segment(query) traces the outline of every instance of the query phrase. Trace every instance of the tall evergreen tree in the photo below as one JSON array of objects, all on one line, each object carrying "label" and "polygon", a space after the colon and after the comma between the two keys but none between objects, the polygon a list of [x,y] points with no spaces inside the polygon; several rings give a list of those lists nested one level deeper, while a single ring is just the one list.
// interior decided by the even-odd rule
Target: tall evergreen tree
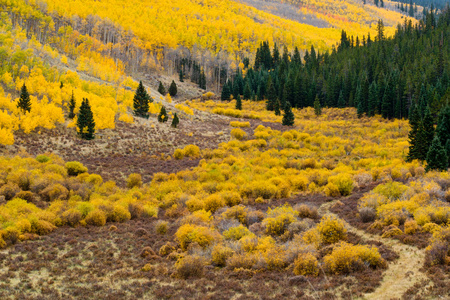
[{"label": "tall evergreen tree", "polygon": [[206,76],[203,70],[201,70],[199,81],[199,86],[200,88],[205,90],[206,88]]},{"label": "tall evergreen tree", "polygon": [[29,94],[26,87],[25,82],[21,88],[21,89],[19,101],[18,100],[17,106],[23,113],[32,111],[31,110],[31,102]]},{"label": "tall evergreen tree", "polygon": [[183,68],[180,68],[179,75],[179,80],[180,82],[184,82],[184,79]]},{"label": "tall evergreen tree", "polygon": [[338,103],[338,107],[341,108],[345,107],[345,101],[342,90],[341,90],[339,94]]},{"label": "tall evergreen tree", "polygon": [[435,170],[443,171],[447,170],[448,166],[448,157],[445,149],[442,145],[438,137],[436,135],[433,140],[429,150],[427,154],[426,160],[427,162],[426,171]]},{"label": "tall evergreen tree", "polygon": [[148,94],[142,83],[142,81],[141,80],[134,96],[133,102],[133,106],[135,115],[139,117],[148,118],[149,116],[148,109],[149,111],[149,103],[153,101],[152,100]]},{"label": "tall evergreen tree", "polygon": [[[422,135],[421,148],[423,149],[422,152],[422,157],[425,159],[429,149],[431,145],[435,135],[434,122],[433,118],[428,107],[426,107],[422,121],[422,129],[423,131],[421,135]],[[441,143],[441,145],[445,146],[446,145]]]},{"label": "tall evergreen tree", "polygon": [[89,102],[87,98],[86,98],[84,99],[83,99],[80,107],[78,115],[77,122],[78,133],[82,139],[90,140],[94,139],[95,127],[95,122],[93,116],[93,115]]},{"label": "tall evergreen tree", "polygon": [[165,96],[166,94],[166,90],[164,86],[161,81],[159,82],[158,91],[159,93]]},{"label": "tall evergreen tree", "polygon": [[171,127],[176,128],[177,128],[177,127],[179,123],[179,119],[177,115],[177,113],[175,113],[173,118],[172,120]]},{"label": "tall evergreen tree", "polygon": [[368,103],[368,116],[373,116],[377,113],[378,113],[377,109],[378,105],[378,99],[377,94],[378,96],[378,90],[377,85],[375,81],[374,81],[370,84],[369,88]]},{"label": "tall evergreen tree", "polygon": [[267,89],[268,93],[267,94],[267,98],[266,109],[270,111],[273,111],[275,108],[275,102],[278,100],[274,83],[271,76],[270,75],[268,81],[267,85]]},{"label": "tall evergreen tree", "polygon": [[226,100],[230,100],[231,92],[229,87],[228,80],[223,86],[221,94],[221,100],[225,101]]},{"label": "tall evergreen tree", "polygon": [[164,106],[162,106],[159,114],[158,115],[157,120],[158,118],[158,122],[164,123],[167,122],[168,118],[168,116],[166,110]]},{"label": "tall evergreen tree", "polygon": [[240,95],[238,94],[236,98],[236,103],[235,108],[239,110],[242,110],[242,101]]},{"label": "tall evergreen tree", "polygon": [[411,109],[409,119],[409,121],[411,129],[408,135],[409,143],[409,152],[407,158],[408,161],[411,161],[415,159],[419,159],[418,134],[421,126],[421,122],[420,115],[418,111],[417,105],[415,105],[411,107]]},{"label": "tall evergreen tree", "polygon": [[316,94],[316,97],[314,103],[314,111],[316,116],[317,116],[321,115],[322,111],[320,101],[318,96]]},{"label": "tall evergreen tree", "polygon": [[441,111],[439,115],[438,122],[436,130],[436,134],[440,140],[440,141],[442,145],[446,145],[447,141],[450,140],[450,106],[446,105]]},{"label": "tall evergreen tree", "polygon": [[280,112],[281,105],[279,100],[277,99],[275,102],[274,107],[274,111],[275,115],[279,116],[280,114],[281,116],[281,110]]},{"label": "tall evergreen tree", "polygon": [[69,105],[69,113],[68,117],[69,119],[73,119],[75,116],[75,115],[74,111],[76,106],[76,102],[75,100],[73,91],[72,90],[71,100],[70,98]]},{"label": "tall evergreen tree", "polygon": [[249,82],[247,80],[246,83],[244,87],[243,96],[244,100],[248,100],[251,99],[252,93]]},{"label": "tall evergreen tree", "polygon": [[291,106],[289,102],[287,102],[286,105],[282,121],[282,125],[288,126],[292,126],[294,125],[294,121],[295,117],[292,111]]},{"label": "tall evergreen tree", "polygon": [[173,80],[169,88],[169,93],[171,97],[173,97],[177,95],[177,86],[175,82],[173,81],[175,80]]}]

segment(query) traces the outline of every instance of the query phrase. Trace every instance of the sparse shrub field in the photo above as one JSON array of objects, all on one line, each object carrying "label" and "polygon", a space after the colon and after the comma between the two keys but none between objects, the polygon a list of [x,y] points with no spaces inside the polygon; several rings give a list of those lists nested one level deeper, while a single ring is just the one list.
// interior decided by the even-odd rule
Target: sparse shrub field
[{"label": "sparse shrub field", "polygon": [[[408,123],[404,120],[386,121],[378,117],[358,119],[354,109],[325,109],[318,118],[312,109],[294,110],[296,124],[292,129],[269,121],[282,122],[270,118],[258,104],[243,102],[244,113],[247,104],[262,115],[259,121],[233,120],[223,124],[230,134],[229,140],[209,149],[187,144],[171,152],[168,162],[193,161],[196,166],[188,170],[178,163],[172,172],[156,172],[149,178],[130,170],[121,186],[94,173],[81,162],[66,161],[53,154],[31,156],[23,152],[16,156],[0,157],[0,234],[3,259],[0,265],[0,276],[4,281],[0,295],[8,298],[14,289],[16,296],[34,297],[29,288],[39,288],[38,294],[48,297],[93,297],[106,288],[111,295],[125,297],[140,296],[157,298],[199,296],[207,292],[216,296],[227,297],[235,294],[268,296],[277,298],[340,297],[371,297],[378,292],[394,261],[406,259],[403,247],[414,247],[421,270],[417,276],[426,282],[433,281],[437,289],[424,290],[422,285],[406,284],[400,296],[414,292],[421,293],[425,298],[439,296],[448,282],[450,213],[448,199],[450,178],[447,172],[424,172],[424,166],[418,161],[406,163]],[[197,103],[195,109],[209,110],[209,101]],[[82,290],[71,284],[61,284],[76,277]],[[104,278],[114,278],[114,283]]]}]

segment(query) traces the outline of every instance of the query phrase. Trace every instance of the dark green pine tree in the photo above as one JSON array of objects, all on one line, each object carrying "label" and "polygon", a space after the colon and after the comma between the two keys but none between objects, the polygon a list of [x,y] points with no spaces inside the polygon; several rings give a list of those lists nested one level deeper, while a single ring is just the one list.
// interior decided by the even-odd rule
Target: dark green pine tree
[{"label": "dark green pine tree", "polygon": [[450,139],[448,139],[446,143],[445,148],[448,159],[448,163],[447,165],[449,169],[450,167]]},{"label": "dark green pine tree", "polygon": [[[436,134],[440,140],[440,141],[442,145],[446,145],[448,140],[450,140],[450,106],[448,105],[443,108],[439,114],[439,116],[436,130]],[[449,155],[450,157],[450,153],[448,153]]]},{"label": "dark green pine tree", "polygon": [[24,83],[21,89],[20,97],[18,102],[17,105],[17,106],[23,113],[32,111],[31,110],[31,102],[29,94],[26,87],[25,83]]},{"label": "dark green pine tree", "polygon": [[159,93],[165,96],[166,94],[166,90],[164,86],[161,81],[159,82],[158,91]]},{"label": "dark green pine tree", "polygon": [[408,136],[409,142],[409,152],[407,157],[407,161],[411,161],[415,159],[419,159],[419,151],[418,140],[419,136],[418,136],[420,128],[421,128],[421,121],[420,116],[417,105],[412,105],[409,117],[409,121],[411,129],[409,132]]},{"label": "dark green pine tree", "polygon": [[240,95],[238,94],[236,99],[236,103],[235,108],[239,110],[242,110],[242,101]]},{"label": "dark green pine tree", "polygon": [[231,93],[230,88],[228,82],[228,81],[223,85],[221,95],[221,100],[226,101],[230,100]]},{"label": "dark green pine tree", "polygon": [[183,68],[180,68],[179,75],[179,80],[180,82],[184,82],[184,79]]},{"label": "dark green pine tree", "polygon": [[344,108],[345,106],[345,102],[342,90],[341,90],[339,94],[338,103],[338,107],[340,108]]},{"label": "dark green pine tree", "polygon": [[[434,138],[435,132],[434,125],[434,121],[432,116],[428,107],[426,107],[422,121],[422,128],[423,132],[421,134],[421,139],[422,139],[421,143],[422,155],[421,155],[423,159],[426,159],[427,154],[430,147]],[[441,143],[441,145],[445,146],[446,145]]]},{"label": "dark green pine tree", "polygon": [[274,109],[275,115],[279,116],[280,115],[281,115],[280,107],[281,107],[280,101],[277,99],[275,102]]},{"label": "dark green pine tree", "polygon": [[75,116],[75,115],[74,111],[76,106],[76,102],[75,100],[73,91],[72,90],[72,95],[70,100],[69,103],[69,113],[68,117],[69,119],[73,119]]},{"label": "dark green pine tree", "polygon": [[244,100],[250,100],[252,95],[252,93],[249,82],[247,81],[244,87],[243,96]]},{"label": "dark green pine tree", "polygon": [[142,83],[142,81],[141,80],[134,96],[133,103],[133,107],[135,115],[139,117],[148,118],[149,116],[148,109],[149,111],[149,104],[151,101],[151,99],[147,92]]},{"label": "dark green pine tree", "polygon": [[171,97],[173,97],[177,95],[177,86],[175,82],[173,80],[169,88],[169,93]]},{"label": "dark green pine tree", "polygon": [[273,111],[275,108],[275,103],[277,100],[277,95],[275,87],[271,77],[270,75],[268,81],[267,85],[267,89],[268,93],[267,94],[267,98],[266,109],[270,111]]},{"label": "dark green pine tree", "polygon": [[294,125],[294,121],[295,117],[292,111],[291,106],[289,102],[287,102],[285,108],[285,110],[282,121],[282,125],[288,126],[292,126]]},{"label": "dark green pine tree", "polygon": [[374,81],[370,84],[369,88],[368,101],[368,116],[373,116],[377,113],[378,101],[378,96],[377,98],[378,93],[378,89],[377,85],[375,81]]},{"label": "dark green pine tree", "polygon": [[87,99],[83,99],[80,108],[78,115],[77,122],[78,133],[82,139],[89,140],[90,140],[94,139],[95,127],[95,123],[90,105],[89,104],[89,100]]},{"label": "dark green pine tree", "polygon": [[318,116],[322,114],[322,111],[320,101],[318,96],[316,94],[316,97],[314,103],[314,111],[316,116]]},{"label": "dark green pine tree", "polygon": [[173,118],[172,120],[171,127],[176,128],[177,128],[177,127],[179,123],[179,119],[177,115],[177,113],[175,113]]},{"label": "dark green pine tree", "polygon": [[427,172],[431,170],[436,170],[443,171],[447,170],[448,166],[448,157],[445,149],[442,145],[438,137],[436,136],[435,136],[430,147],[426,157],[427,164],[426,169]]},{"label": "dark green pine tree", "polygon": [[200,74],[199,86],[200,88],[205,90],[206,88],[206,76],[203,70],[202,70]]},{"label": "dark green pine tree", "polygon": [[164,123],[167,122],[168,118],[168,116],[166,110],[164,106],[162,106],[159,114],[158,115],[157,120],[158,118],[158,122]]}]

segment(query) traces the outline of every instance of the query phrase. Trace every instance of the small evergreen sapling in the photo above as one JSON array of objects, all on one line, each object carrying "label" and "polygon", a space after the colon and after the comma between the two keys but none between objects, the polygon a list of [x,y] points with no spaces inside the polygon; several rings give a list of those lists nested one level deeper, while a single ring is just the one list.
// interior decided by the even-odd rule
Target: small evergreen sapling
[{"label": "small evergreen sapling", "polygon": [[177,127],[179,123],[179,119],[177,115],[177,113],[175,113],[171,124],[171,127],[176,128],[177,128]]},{"label": "small evergreen sapling", "polygon": [[149,116],[148,109],[149,111],[149,103],[153,101],[152,100],[150,96],[148,94],[142,83],[142,81],[140,81],[139,85],[136,91],[133,101],[133,106],[135,115],[139,117],[148,118]]},{"label": "small evergreen sapling", "polygon": [[436,135],[433,140],[429,150],[427,154],[427,160],[426,158],[427,164],[426,171],[435,170],[443,171],[447,170],[448,164],[448,157],[445,149],[442,145],[438,137]]},{"label": "small evergreen sapling", "polygon": [[69,104],[69,113],[68,117],[69,119],[73,119],[75,116],[75,115],[74,111],[76,106],[76,102],[75,100],[73,91],[72,90],[72,94]]},{"label": "small evergreen sapling", "polygon": [[168,116],[166,110],[164,106],[162,106],[159,114],[157,118],[159,120],[157,121],[162,123],[167,122],[168,118]]},{"label": "small evergreen sapling", "polygon": [[314,103],[314,111],[316,116],[318,116],[322,114],[322,110],[318,96],[316,96]]},{"label": "small evergreen sapling", "polygon": [[89,104],[89,100],[87,99],[83,99],[80,108],[78,115],[77,122],[78,133],[82,139],[84,139],[89,140],[94,139],[95,127],[95,123],[90,105]]},{"label": "small evergreen sapling", "polygon": [[294,121],[295,117],[292,111],[291,106],[289,102],[287,102],[286,105],[285,109],[285,113],[284,113],[282,121],[282,125],[288,126],[292,126],[294,125]]},{"label": "small evergreen sapling", "polygon": [[173,80],[169,88],[169,93],[171,97],[172,97],[176,96],[177,92],[177,86],[175,82]]},{"label": "small evergreen sapling", "polygon": [[20,97],[18,103],[17,102],[17,107],[24,113],[32,111],[31,110],[31,102],[29,94],[26,87],[25,83],[24,83],[21,89]]},{"label": "small evergreen sapling", "polygon": [[158,91],[159,93],[165,96],[166,95],[166,91],[164,86],[161,81],[159,82]]},{"label": "small evergreen sapling", "polygon": [[239,110],[242,110],[242,101],[240,95],[238,94],[236,98],[236,103],[235,108]]}]

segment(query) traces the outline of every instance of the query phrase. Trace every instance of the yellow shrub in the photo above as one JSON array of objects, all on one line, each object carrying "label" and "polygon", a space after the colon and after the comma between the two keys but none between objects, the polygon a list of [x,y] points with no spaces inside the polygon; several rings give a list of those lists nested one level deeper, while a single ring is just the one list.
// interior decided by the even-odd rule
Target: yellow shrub
[{"label": "yellow shrub", "polygon": [[88,170],[82,163],[75,161],[71,161],[73,162],[68,162],[65,164],[65,168],[66,168],[69,175],[72,176],[77,176],[77,175],[88,171]]},{"label": "yellow shrub", "polygon": [[156,232],[162,235],[166,234],[168,229],[168,223],[169,222],[160,220],[156,222],[155,227]]},{"label": "yellow shrub", "polygon": [[226,205],[231,207],[234,206],[239,205],[242,201],[242,199],[239,193],[234,191],[227,191],[222,193],[221,194],[221,195]]},{"label": "yellow shrub", "polygon": [[248,228],[244,226],[242,224],[236,227],[232,227],[222,233],[225,239],[235,240],[239,240],[245,236],[254,236],[254,234],[248,230]]},{"label": "yellow shrub", "polygon": [[325,244],[332,244],[337,242],[341,240],[346,240],[346,234],[347,230],[345,228],[343,221],[331,215],[327,215],[322,218],[321,222],[317,225],[317,229],[320,235],[321,242]]},{"label": "yellow shrub", "polygon": [[235,121],[231,121],[230,124],[231,127],[235,127],[239,128],[250,127],[250,122],[245,122]]},{"label": "yellow shrub", "polygon": [[128,176],[127,181],[127,188],[131,189],[135,187],[141,187],[142,185],[142,178],[140,174],[136,173],[132,173]]},{"label": "yellow shrub", "polygon": [[317,258],[310,253],[306,253],[306,254],[301,253],[295,261],[294,264],[294,274],[297,275],[308,275],[317,276],[319,273],[318,263]]},{"label": "yellow shrub", "polygon": [[289,225],[297,220],[292,214],[283,213],[275,217],[269,217],[263,220],[263,224],[264,224],[266,228],[266,232],[269,234],[275,235],[279,235],[283,234]]},{"label": "yellow shrub", "polygon": [[337,175],[329,177],[329,181],[337,186],[339,191],[342,196],[346,196],[350,194],[351,194],[352,190],[353,190],[354,186],[352,178],[349,174],[342,173]]},{"label": "yellow shrub", "polygon": [[348,273],[364,269],[366,264],[373,268],[380,267],[384,267],[386,264],[379,253],[377,248],[360,245],[353,245],[343,242],[342,242],[333,249],[332,253],[324,257],[324,262],[325,268],[328,272],[338,274]]},{"label": "yellow shrub", "polygon": [[196,243],[202,247],[206,247],[213,243],[217,239],[219,238],[218,234],[210,229],[206,227],[202,226],[198,226],[190,224],[181,225],[175,234],[176,238],[180,244],[180,245],[183,250],[187,250],[188,246],[192,243]]},{"label": "yellow shrub", "polygon": [[426,233],[427,232],[433,233],[440,230],[441,228],[440,226],[434,223],[427,223],[423,225],[423,229]]},{"label": "yellow shrub", "polygon": [[78,210],[74,208],[72,208],[62,213],[61,218],[65,224],[67,224],[71,226],[75,226],[80,222],[83,217],[82,213]]},{"label": "yellow shrub", "polygon": [[291,180],[291,185],[296,189],[301,191],[305,191],[307,189],[308,185],[309,182],[307,177],[300,175],[289,178],[290,182]]},{"label": "yellow shrub", "polygon": [[106,217],[104,212],[99,209],[95,209],[88,213],[88,214],[85,219],[86,224],[94,226],[104,226],[106,223]]},{"label": "yellow shrub", "polygon": [[211,253],[211,257],[213,264],[214,264],[220,267],[224,267],[226,264],[227,259],[232,256],[234,252],[231,248],[219,244],[215,246],[214,247]]},{"label": "yellow shrub", "polygon": [[326,195],[330,197],[337,197],[341,196],[341,194],[338,187],[334,183],[330,182],[325,186],[324,190]]},{"label": "yellow shrub", "polygon": [[227,263],[227,268],[232,269],[230,270],[243,269],[251,269],[254,265],[256,263],[256,259],[255,255],[247,253],[243,254],[239,254],[235,253],[230,257],[228,258]]},{"label": "yellow shrub", "polygon": [[204,199],[204,207],[206,211],[210,211],[213,213],[220,208],[226,205],[225,204],[225,203],[221,196],[217,194],[212,194]]},{"label": "yellow shrub", "polygon": [[86,182],[92,184],[92,185],[96,185],[98,186],[102,184],[103,182],[103,180],[101,176],[97,174],[91,174],[86,178]]},{"label": "yellow shrub", "polygon": [[195,255],[189,255],[177,261],[176,265],[175,265],[177,272],[178,276],[179,276],[184,279],[191,277],[200,277],[203,273],[205,263],[205,259],[199,256]]},{"label": "yellow shrub", "polygon": [[416,221],[414,220],[409,220],[405,222],[404,226],[404,230],[405,234],[414,234],[416,232],[420,229]]},{"label": "yellow shrub", "polygon": [[389,199],[394,200],[395,200],[399,199],[408,188],[408,187],[398,182],[387,182],[389,183],[378,185],[373,191],[374,193],[382,195]]},{"label": "yellow shrub", "polygon": [[131,219],[131,215],[129,211],[125,208],[122,206],[118,204],[115,204],[113,210],[111,217],[111,221],[116,222],[124,222]]},{"label": "yellow shrub", "polygon": [[239,205],[228,208],[225,212],[221,213],[223,217],[229,219],[235,219],[241,223],[242,224],[246,225],[247,224],[248,208],[243,205]]},{"label": "yellow shrub", "polygon": [[237,128],[235,128],[231,130],[231,136],[238,140],[241,140],[247,136],[246,132],[241,129]]},{"label": "yellow shrub", "polygon": [[188,145],[183,149],[184,156],[193,158],[197,158],[200,157],[200,150],[198,146],[194,145]]},{"label": "yellow shrub", "polygon": [[196,197],[191,197],[190,199],[186,201],[186,205],[189,211],[192,212],[204,209],[204,202],[200,200]]},{"label": "yellow shrub", "polygon": [[181,149],[176,149],[174,152],[173,157],[178,160],[183,158],[184,156],[184,151]]}]

